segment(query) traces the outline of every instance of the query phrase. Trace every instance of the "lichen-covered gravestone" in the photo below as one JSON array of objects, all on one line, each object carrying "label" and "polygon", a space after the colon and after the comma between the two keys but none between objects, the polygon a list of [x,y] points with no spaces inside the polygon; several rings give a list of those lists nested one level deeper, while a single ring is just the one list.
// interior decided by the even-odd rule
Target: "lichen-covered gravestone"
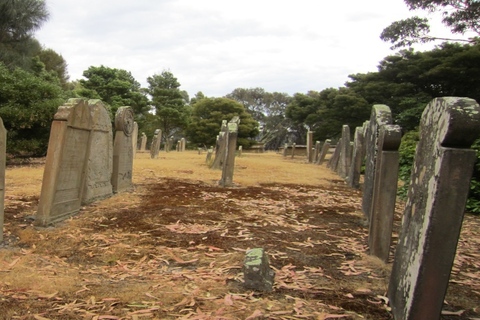
[{"label": "lichen-covered gravestone", "polygon": [[439,319],[455,255],[456,248],[461,228],[470,181],[476,156],[475,151],[470,148],[474,140],[480,136],[480,106],[473,99],[452,97],[433,99],[427,106],[423,113],[420,126],[420,140],[417,147],[404,214],[389,285],[388,292],[394,318],[398,320],[412,320]]},{"label": "lichen-covered gravestone", "polygon": [[247,251],[245,257],[243,270],[244,272],[244,286],[249,289],[260,291],[272,291],[273,287],[275,272],[270,268],[269,264],[268,257],[263,248],[255,248]]},{"label": "lichen-covered gravestone", "polygon": [[215,151],[215,157],[211,167],[213,169],[222,169],[223,167],[223,163],[225,159],[226,147],[226,143],[227,135],[226,137],[227,127],[227,120],[222,120],[221,129],[218,136],[217,137],[217,141]]},{"label": "lichen-covered gravestone", "polygon": [[5,184],[5,180],[6,158],[6,143],[7,133],[3,123],[3,121],[0,117],[0,242],[4,241],[3,240],[3,236],[4,214],[4,204]]},{"label": "lichen-covered gravestone", "polygon": [[151,160],[152,159],[158,158],[161,142],[162,137],[162,133],[161,129],[156,129],[154,133],[154,137],[153,137],[150,149]]},{"label": "lichen-covered gravestone", "polygon": [[[82,201],[93,199],[84,197],[87,192],[92,197],[104,197],[109,189],[111,195],[111,184],[112,142],[111,123],[104,105],[96,101],[88,101],[81,99],[70,99],[67,103],[59,108],[52,124],[40,198],[35,224],[40,226],[44,226],[61,221],[78,212]],[[89,186],[98,189],[94,192],[88,190]],[[111,157],[108,159],[95,159],[96,156],[101,157]],[[93,148],[91,144],[100,144]],[[103,180],[108,175],[108,181]]]},{"label": "lichen-covered gravestone", "polygon": [[120,107],[117,111],[115,119],[115,134],[113,158],[113,164],[112,185],[114,192],[121,192],[130,189],[132,185],[133,157],[134,152],[133,150],[132,137],[134,130],[133,111],[131,107]]},{"label": "lichen-covered gravestone", "polygon": [[133,126],[132,137],[133,154],[133,158],[137,157],[136,156],[138,135],[138,126],[137,122],[134,122]]},{"label": "lichen-covered gravestone", "polygon": [[240,119],[237,115],[228,123],[226,135],[225,159],[223,162],[222,172],[222,176],[219,184],[223,187],[229,187],[233,185],[233,179],[235,160],[235,155],[237,147],[238,127],[239,127]]}]

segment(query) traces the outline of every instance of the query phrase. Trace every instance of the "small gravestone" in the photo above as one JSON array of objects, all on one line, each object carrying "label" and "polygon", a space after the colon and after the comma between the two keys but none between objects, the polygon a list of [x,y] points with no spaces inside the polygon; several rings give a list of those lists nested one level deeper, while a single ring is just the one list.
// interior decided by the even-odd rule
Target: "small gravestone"
[{"label": "small gravestone", "polygon": [[314,155],[313,162],[316,163],[318,162],[318,160],[320,152],[321,143],[320,141],[316,141],[314,151]]},{"label": "small gravestone", "polygon": [[226,137],[227,125],[227,120],[223,120],[221,126],[221,131],[220,131],[218,136],[217,137],[217,141],[215,151],[215,157],[211,167],[212,169],[216,169],[221,170],[223,167],[223,163],[225,159],[226,147],[226,143],[227,135]]},{"label": "small gravestone", "polygon": [[361,171],[363,163],[365,156],[365,150],[364,135],[366,124],[362,127],[357,127],[355,131],[353,151],[352,154],[352,159],[347,179],[347,185],[352,188],[356,189],[360,189],[360,179]]},{"label": "small gravestone", "polygon": [[180,143],[181,141],[181,152],[185,152],[186,148],[186,142],[185,138],[181,138]]},{"label": "small gravestone", "polygon": [[146,134],[142,132],[141,142],[140,151],[142,152],[146,151],[147,138]]},{"label": "small gravestone", "polygon": [[156,129],[154,132],[154,134],[151,145],[150,149],[150,153],[151,159],[159,158],[158,157],[161,143],[162,135],[162,130],[160,129]]},{"label": "small gravestone", "polygon": [[219,183],[221,187],[229,187],[233,185],[233,178],[235,162],[235,154],[237,146],[238,128],[240,122],[240,118],[236,115],[228,124],[227,129],[226,136],[225,159],[223,163],[222,173],[222,177]]},{"label": "small gravestone", "polygon": [[243,146],[239,146],[238,149],[239,153],[239,157],[243,156],[242,155],[243,150]]},{"label": "small gravestone", "polygon": [[258,291],[264,291],[269,292],[273,290],[273,285],[274,281],[275,273],[270,267],[269,264],[268,257],[263,248],[255,248],[253,249],[247,250],[244,262],[243,270],[244,272],[244,286],[249,289],[252,289]]},{"label": "small gravestone", "polygon": [[207,150],[206,163],[208,167],[210,167],[212,163],[213,147],[212,147]]},{"label": "small gravestone", "polygon": [[319,165],[323,163],[330,148],[331,141],[330,139],[326,139],[324,143],[321,150],[317,164]]},{"label": "small gravestone", "polygon": [[372,202],[376,165],[376,159],[378,151],[378,139],[381,126],[391,124],[392,120],[391,112],[389,107],[385,105],[373,105],[369,125],[365,138],[366,148],[366,160],[365,164],[364,187],[362,202],[362,210],[367,219],[370,220],[370,215]]},{"label": "small gravestone", "polygon": [[134,122],[133,124],[132,139],[133,154],[133,158],[137,157],[136,156],[138,139],[138,126],[137,122]]},{"label": "small gravestone", "polygon": [[121,192],[130,189],[132,185],[133,157],[134,150],[132,142],[134,127],[134,115],[131,107],[119,107],[116,113],[115,122],[115,135],[113,157],[113,166],[112,183],[113,193]]},{"label": "small gravestone", "polygon": [[342,142],[340,146],[340,151],[337,169],[337,173],[344,179],[347,177],[350,167],[351,160],[350,129],[348,125],[342,125]]},{"label": "small gravestone", "polygon": [[307,134],[307,146],[306,144],[307,151],[306,149],[307,156],[307,160],[310,164],[313,160],[313,151],[312,153],[313,145],[313,133],[312,131],[308,131]]},{"label": "small gravestone", "polygon": [[4,206],[5,184],[5,179],[6,157],[6,145],[7,133],[3,123],[3,121],[0,117],[0,242],[4,241],[3,240],[3,236],[4,214]]},{"label": "small gravestone", "polygon": [[295,155],[296,143],[293,143],[292,146],[292,150],[291,159],[293,159]]},{"label": "small gravestone", "polygon": [[423,111],[420,126],[420,139],[417,146],[407,199],[388,289],[388,295],[394,318],[400,320],[440,319],[442,307],[450,276],[462,223],[472,173],[477,153],[469,147],[480,135],[480,107],[475,100],[466,98],[445,97],[432,100]]},{"label": "small gravestone", "polygon": [[286,142],[284,145],[283,154],[284,159],[287,155],[288,148],[288,144]]}]

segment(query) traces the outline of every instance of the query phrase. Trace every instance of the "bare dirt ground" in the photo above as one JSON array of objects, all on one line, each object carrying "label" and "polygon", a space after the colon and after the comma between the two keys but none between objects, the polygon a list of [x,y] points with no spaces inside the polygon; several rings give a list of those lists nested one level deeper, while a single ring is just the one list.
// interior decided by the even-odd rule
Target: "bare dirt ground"
[{"label": "bare dirt ground", "polygon": [[[7,167],[7,187],[5,205],[5,241],[0,247],[0,319],[314,319],[392,319],[385,295],[392,261],[386,264],[367,255],[367,229],[361,209],[361,192],[349,189],[340,179],[323,166],[305,164],[303,160],[284,159],[279,155],[245,155],[237,159],[234,181],[238,175],[239,185],[231,188],[219,188],[216,183],[222,172],[209,170],[204,164],[204,157],[190,152],[191,162],[183,163],[184,153],[172,153],[153,160],[142,154],[135,160],[135,186],[133,190],[83,207],[80,214],[60,224],[47,228],[34,228],[33,221],[38,203],[43,163]],[[480,255],[478,250],[480,243],[479,217],[466,215],[462,233],[447,295],[442,319],[480,319]],[[264,247],[276,273],[273,293],[254,292],[243,287],[242,265],[246,249]],[[260,179],[261,174],[250,169],[265,161],[273,167],[277,161],[288,179],[271,177],[271,171],[263,170],[269,179]],[[295,177],[301,170],[312,170],[311,184]],[[402,205],[399,201],[395,221],[394,243],[400,225]],[[256,183],[244,179],[251,174],[256,175]],[[165,172],[169,160],[174,167]]]}]

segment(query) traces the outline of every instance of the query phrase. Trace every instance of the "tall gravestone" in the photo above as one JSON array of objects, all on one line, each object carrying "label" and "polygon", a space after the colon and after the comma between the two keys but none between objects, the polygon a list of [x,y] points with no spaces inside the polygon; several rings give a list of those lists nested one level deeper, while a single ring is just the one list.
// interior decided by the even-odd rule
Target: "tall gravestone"
[{"label": "tall gravestone", "polygon": [[387,125],[392,123],[391,111],[389,107],[385,105],[373,105],[371,115],[369,122],[369,126],[367,130],[367,134],[365,138],[366,148],[365,173],[364,178],[364,189],[362,201],[362,210],[367,219],[370,220],[370,215],[372,202],[376,165],[376,159],[378,151],[378,138],[381,125]]},{"label": "tall gravestone", "polygon": [[475,151],[470,149],[472,143],[480,134],[480,107],[475,100],[465,98],[445,97],[432,100],[423,112],[420,125],[420,140],[417,147],[404,214],[389,285],[388,294],[394,318],[400,320],[440,319],[442,305],[447,288],[463,218],[470,181],[476,156]]},{"label": "tall gravestone", "polygon": [[159,158],[158,157],[161,143],[162,135],[162,130],[160,129],[156,129],[154,133],[154,136],[152,140],[150,151],[151,159]]},{"label": "tall gravestone", "polygon": [[181,138],[181,152],[185,152],[186,148],[186,140],[185,138]]},{"label": "tall gravestone", "polygon": [[[106,183],[102,180],[106,174],[111,174],[111,170],[103,165],[106,161],[99,159],[93,159],[92,152],[98,152],[102,156],[108,155],[112,151],[110,139],[110,147],[106,141],[111,138],[111,123],[104,105],[97,102],[90,105],[88,101],[81,99],[70,99],[66,104],[60,107],[54,117],[51,130],[41,192],[35,225],[44,226],[61,221],[78,212],[85,195],[88,186],[96,187],[96,182],[91,179],[98,178],[99,190],[106,190],[105,185],[111,185],[110,180]],[[103,144],[95,148],[91,148],[94,143]],[[93,165],[98,165],[103,167],[88,168]],[[106,169],[106,173],[99,172]],[[110,125],[110,133],[107,132]],[[108,120],[108,124],[103,122]]]},{"label": "tall gravestone", "polygon": [[336,172],[338,166],[343,143],[341,137],[340,139],[337,143],[334,151],[332,155],[327,164],[327,167]]},{"label": "tall gravestone", "polygon": [[228,128],[227,127],[227,120],[223,120],[222,122],[221,129],[217,138],[217,142],[215,152],[215,157],[212,165],[211,168],[221,170],[223,167],[223,163],[225,159],[226,148],[227,144],[227,137],[226,133]]},{"label": "tall gravestone", "polygon": [[318,162],[318,160],[320,152],[321,143],[320,141],[316,141],[315,145],[314,152],[313,162],[316,163]]},{"label": "tall gravestone", "polygon": [[317,164],[319,164],[319,165],[323,163],[330,148],[331,141],[330,139],[326,139],[324,143],[321,150]]},{"label": "tall gravestone", "polygon": [[115,122],[115,135],[113,157],[113,165],[112,184],[113,192],[121,192],[130,189],[132,186],[133,158],[134,150],[132,141],[134,130],[134,115],[131,107],[119,107],[116,113]]},{"label": "tall gravestone", "polygon": [[292,150],[291,159],[294,159],[296,146],[296,143],[293,143],[292,146]]},{"label": "tall gravestone", "polygon": [[90,132],[90,137],[89,154],[86,173],[86,178],[82,200],[82,204],[87,204],[97,200],[107,198],[112,195],[112,189],[111,180],[113,169],[113,141],[112,124],[108,110],[100,100],[89,100],[88,103],[91,114],[92,124],[92,128]]},{"label": "tall gravestone", "polygon": [[283,153],[283,154],[284,159],[287,155],[288,148],[288,144],[286,143],[284,144]]},{"label": "tall gravestone", "polygon": [[361,170],[365,154],[364,131],[365,125],[364,123],[364,127],[357,127],[355,131],[354,140],[354,144],[351,164],[349,170],[347,181],[347,185],[352,188],[356,189],[360,189],[360,180]]},{"label": "tall gravestone", "polygon": [[238,132],[238,128],[240,121],[239,117],[235,116],[228,124],[226,134],[226,148],[225,159],[223,164],[222,173],[222,177],[220,181],[220,186],[225,187],[229,187],[233,185],[233,179],[235,160],[235,155],[237,142]]},{"label": "tall gravestone", "polygon": [[381,125],[378,140],[378,148],[376,160],[374,184],[370,216],[369,235],[369,248],[370,254],[375,256],[386,262],[389,256],[395,207],[398,181],[399,154],[398,150],[401,140],[401,128],[397,125]]},{"label": "tall gravestone", "polygon": [[350,129],[348,125],[342,125],[342,142],[340,146],[340,151],[337,169],[337,173],[344,179],[347,177],[350,166],[351,160],[350,133]]},{"label": "tall gravestone", "polygon": [[307,141],[306,150],[307,160],[310,164],[313,160],[313,151],[312,153],[313,145],[313,132],[309,130],[307,133]]},{"label": "tall gravestone", "polygon": [[137,122],[134,122],[133,126],[132,137],[132,142],[133,154],[133,158],[137,157],[136,156],[137,147],[138,139],[138,126]]},{"label": "tall gravestone", "polygon": [[142,152],[146,150],[147,138],[146,134],[142,132],[141,142],[140,151],[142,151]]},{"label": "tall gravestone", "polygon": [[0,117],[0,244],[3,240],[3,236],[4,216],[4,207],[5,185],[5,180],[6,158],[6,143],[7,133],[3,123],[3,121]]}]

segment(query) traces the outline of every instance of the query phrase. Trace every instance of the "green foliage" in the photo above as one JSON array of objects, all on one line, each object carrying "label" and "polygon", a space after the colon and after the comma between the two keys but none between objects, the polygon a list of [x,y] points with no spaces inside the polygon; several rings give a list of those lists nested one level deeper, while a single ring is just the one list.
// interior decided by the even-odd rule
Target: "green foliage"
[{"label": "green foliage", "polygon": [[7,152],[16,155],[44,155],[47,149],[51,124],[58,107],[64,102],[60,85],[58,79],[45,71],[42,71],[37,74],[33,74],[18,68],[11,71],[2,63],[0,63],[0,115],[8,132],[7,147]]},{"label": "green foliage", "polygon": [[194,104],[191,117],[190,124],[187,130],[187,135],[190,141],[198,146],[215,146],[216,142],[216,138],[221,128],[222,120],[230,121],[235,116],[239,116],[240,120],[238,136],[238,145],[242,145],[246,149],[255,143],[253,139],[258,133],[258,124],[239,102],[225,98],[203,98]]},{"label": "green foliage", "polygon": [[386,42],[390,42],[394,45],[390,48],[393,49],[408,46],[418,42],[424,43],[435,40],[427,35],[430,31],[430,27],[428,23],[428,19],[424,18],[414,17],[394,22],[389,26],[384,29],[380,36],[381,39]]},{"label": "green foliage", "polygon": [[419,140],[419,134],[418,130],[414,130],[406,133],[402,138],[401,143],[399,149],[399,178],[404,184],[398,188],[397,194],[400,198],[405,200],[407,196],[408,189],[410,182],[411,172],[414,162],[415,155],[416,151],[416,147]]},{"label": "green foliage", "polygon": [[475,164],[470,186],[470,192],[469,197],[467,201],[466,208],[467,212],[470,212],[476,214],[480,214],[480,139],[477,139],[471,147],[476,151],[476,159],[477,159]]},{"label": "green foliage", "polygon": [[162,131],[164,137],[169,137],[179,131],[185,130],[187,127],[191,109],[189,105],[187,105],[188,95],[179,89],[180,84],[175,76],[170,71],[163,71],[160,75],[156,74],[146,79],[149,84],[147,91],[152,96],[152,105],[155,107],[156,115],[159,119],[159,127]]}]

